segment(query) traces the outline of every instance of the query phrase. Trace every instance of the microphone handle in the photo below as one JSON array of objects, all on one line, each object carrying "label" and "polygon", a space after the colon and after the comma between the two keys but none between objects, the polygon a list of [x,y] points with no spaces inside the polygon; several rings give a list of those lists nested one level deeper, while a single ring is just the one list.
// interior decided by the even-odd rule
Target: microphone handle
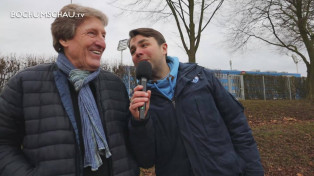
[{"label": "microphone handle", "polygon": [[[140,120],[146,119],[145,118],[145,113],[146,107],[146,103],[143,103],[145,104],[141,107],[139,107],[139,114]],[[143,77],[142,77],[140,81],[140,83],[143,87],[143,90],[141,90],[146,92],[147,90],[147,78]]]}]

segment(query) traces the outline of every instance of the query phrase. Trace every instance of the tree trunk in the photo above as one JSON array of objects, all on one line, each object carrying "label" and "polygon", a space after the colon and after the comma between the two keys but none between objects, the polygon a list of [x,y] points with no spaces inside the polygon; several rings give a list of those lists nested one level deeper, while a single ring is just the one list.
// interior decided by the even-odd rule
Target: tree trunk
[{"label": "tree trunk", "polygon": [[314,63],[311,63],[307,69],[307,86],[308,90],[306,98],[307,96],[307,100],[308,99],[314,102]]},{"label": "tree trunk", "polygon": [[196,59],[195,55],[196,57],[196,52],[194,51],[189,50],[188,54],[187,52],[189,59],[189,63],[195,63]]}]

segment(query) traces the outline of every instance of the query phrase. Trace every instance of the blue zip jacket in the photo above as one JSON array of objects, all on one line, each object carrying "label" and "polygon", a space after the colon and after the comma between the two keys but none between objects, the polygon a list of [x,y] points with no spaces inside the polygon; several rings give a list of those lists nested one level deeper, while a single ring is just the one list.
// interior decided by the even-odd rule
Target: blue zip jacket
[{"label": "blue zip jacket", "polygon": [[[172,101],[153,90],[150,102],[149,117],[145,121],[140,122],[133,119],[129,125],[131,143],[135,156],[142,167],[150,167],[156,164],[156,171],[161,169],[157,167],[162,164],[167,165],[167,163],[158,163],[160,157],[171,154],[164,150],[167,146],[169,142],[163,140],[165,135],[157,128],[155,123],[161,121],[155,120],[163,117],[176,119],[178,130],[191,165],[194,176],[206,176],[210,175],[217,176],[234,176],[238,175],[253,176],[263,176],[264,173],[256,143],[246,119],[243,106],[229,93],[224,88],[212,72],[195,64],[186,64],[180,63],[174,99]],[[176,175],[180,170],[180,165],[176,168],[165,167],[170,170],[165,173],[173,173],[168,175]],[[146,138],[138,137],[144,134],[150,136],[149,140]],[[158,124],[159,127],[164,124]]]}]

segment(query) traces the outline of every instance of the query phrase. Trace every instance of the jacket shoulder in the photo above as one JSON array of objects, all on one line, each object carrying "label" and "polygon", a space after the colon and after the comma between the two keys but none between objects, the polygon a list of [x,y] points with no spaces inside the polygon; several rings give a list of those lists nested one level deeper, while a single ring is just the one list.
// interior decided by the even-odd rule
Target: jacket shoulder
[{"label": "jacket shoulder", "polygon": [[105,70],[101,70],[99,76],[100,79],[104,80],[119,81],[117,82],[121,81],[122,83],[122,80],[116,75],[115,74]]},{"label": "jacket shoulder", "polygon": [[99,88],[103,90],[106,90],[114,92],[120,92],[118,93],[124,92],[126,96],[127,95],[126,91],[126,87],[122,80],[116,75],[108,71],[102,70],[101,71],[99,75],[97,80],[95,80],[97,85],[98,83],[100,86]]},{"label": "jacket shoulder", "polygon": [[52,78],[52,73],[55,66],[55,64],[51,63],[49,64],[42,64],[26,68],[20,71],[15,75],[10,78],[7,84],[7,86],[8,86],[12,85],[14,87],[13,85],[17,85],[23,82],[28,81],[37,81],[49,79],[50,81]]},{"label": "jacket shoulder", "polygon": [[34,66],[28,67],[18,73],[26,72],[39,71],[49,71],[54,70],[52,69],[56,67],[56,64],[54,63],[45,63],[43,64],[36,65]]},{"label": "jacket shoulder", "polygon": [[216,77],[216,72],[210,69],[206,68],[204,68],[203,71],[207,78],[207,79],[211,78],[209,79],[214,79],[212,78]]},{"label": "jacket shoulder", "polygon": [[57,66],[53,63],[42,64],[26,68],[18,72],[13,78],[18,79],[22,79],[23,81],[32,80],[40,80],[44,78],[44,77],[49,75],[50,72],[51,74],[56,67]]}]

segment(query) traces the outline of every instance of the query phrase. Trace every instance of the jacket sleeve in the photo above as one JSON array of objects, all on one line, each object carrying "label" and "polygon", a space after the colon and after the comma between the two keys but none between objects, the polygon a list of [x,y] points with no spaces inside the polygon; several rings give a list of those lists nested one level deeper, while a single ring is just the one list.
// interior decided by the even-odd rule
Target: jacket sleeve
[{"label": "jacket sleeve", "polygon": [[128,127],[129,125],[129,136],[131,148],[140,167],[145,168],[151,168],[155,163],[155,143],[153,122],[148,113],[146,119],[142,120],[135,120],[132,116],[131,118]]},{"label": "jacket sleeve", "polygon": [[19,83],[19,78],[15,75],[8,83],[1,93],[0,98],[0,176],[17,175],[23,175],[27,176],[34,175],[34,168],[27,160],[23,153],[22,148],[22,142],[24,135],[24,123],[22,111],[22,89]]},{"label": "jacket sleeve", "polygon": [[244,176],[264,176],[264,171],[260,160],[260,156],[257,147],[257,145],[253,137],[252,132],[249,126],[245,115],[244,114],[244,109],[240,102],[237,101],[221,84],[219,80],[215,77],[213,73],[210,73],[207,69],[206,73],[211,89],[217,107],[229,131],[230,136],[234,147],[239,156],[245,161],[246,165]]}]

